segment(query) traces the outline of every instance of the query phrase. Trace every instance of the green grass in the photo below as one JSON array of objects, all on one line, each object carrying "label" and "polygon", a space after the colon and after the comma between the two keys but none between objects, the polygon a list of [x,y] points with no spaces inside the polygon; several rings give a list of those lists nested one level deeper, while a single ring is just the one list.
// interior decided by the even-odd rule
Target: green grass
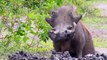
[{"label": "green grass", "polygon": [[[25,48],[23,49],[19,49],[19,47],[14,47],[8,48],[10,47],[5,48],[7,47],[1,48],[0,49],[0,60],[7,60],[8,56],[9,55],[10,55],[18,51],[22,51],[21,50],[32,53],[38,52],[42,52],[40,53],[45,52],[43,53],[47,52],[51,52],[49,51],[53,50],[53,45],[51,40],[46,41],[48,42],[42,42],[44,41],[37,42],[39,43],[38,46],[35,46],[35,45],[31,47],[29,47],[29,48],[25,46]],[[43,56],[45,54],[40,55]],[[52,54],[50,53],[51,54],[46,54],[48,55]],[[20,46],[20,48],[21,48],[21,47]],[[23,48],[23,47],[22,46],[22,48]],[[28,49],[27,50],[27,48],[28,48]]]},{"label": "green grass", "polygon": [[42,41],[39,42],[38,46],[34,46],[29,49],[30,52],[42,52],[49,51],[53,49],[53,44],[51,40],[48,40],[46,43]]},{"label": "green grass", "polygon": [[84,17],[83,20],[85,23],[90,24],[106,24],[107,22],[107,18],[105,17],[106,18],[102,17],[94,17],[88,16],[90,17]]},{"label": "green grass", "polygon": [[104,30],[102,29],[107,30],[107,25],[102,26],[104,25],[99,25],[101,26],[96,26],[95,28],[100,29]]},{"label": "green grass", "polygon": [[107,28],[107,18],[99,17],[85,17],[84,16],[83,21],[88,27],[93,27],[97,29],[102,29],[106,30]]},{"label": "green grass", "polygon": [[101,3],[99,4],[103,3],[107,3],[107,0],[95,0],[92,2],[97,3]]},{"label": "green grass", "polygon": [[106,48],[107,48],[107,40],[99,38],[95,38],[93,39],[95,47]]},{"label": "green grass", "polygon": [[88,1],[87,2],[87,3],[92,5],[95,4],[107,3],[107,0],[90,0]]},{"label": "green grass", "polygon": [[[101,17],[85,17],[84,16],[83,21],[90,29],[93,28],[97,30],[99,29],[102,30],[100,29],[104,30],[107,30],[107,18]],[[107,48],[107,38],[99,37],[94,37],[93,39],[95,47],[98,47]],[[98,33],[97,31],[96,33]],[[93,35],[92,34],[92,36],[93,36]]]}]

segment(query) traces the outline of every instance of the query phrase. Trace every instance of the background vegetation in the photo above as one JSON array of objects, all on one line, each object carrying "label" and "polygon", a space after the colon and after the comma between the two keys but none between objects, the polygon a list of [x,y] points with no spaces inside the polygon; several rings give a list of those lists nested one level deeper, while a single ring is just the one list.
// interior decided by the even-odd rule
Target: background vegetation
[{"label": "background vegetation", "polygon": [[[48,34],[48,30],[51,28],[45,20],[46,17],[51,17],[48,15],[52,12],[51,11],[63,5],[71,5],[71,4],[77,7],[77,10],[78,14],[83,14],[83,20],[85,20],[84,22],[88,24],[86,25],[92,25],[90,24],[94,23],[93,21],[89,21],[95,19],[95,23],[100,21],[102,20],[98,20],[97,16],[101,15],[100,14],[98,9],[91,7],[95,1],[96,0],[0,0],[0,55],[4,57],[11,53],[15,52],[19,50],[22,50],[32,52],[40,52],[49,51],[53,49],[52,45],[52,41],[50,40],[49,39]],[[95,16],[96,18],[96,19],[94,18],[90,19],[90,16]],[[99,43],[96,42],[95,44],[97,47]],[[105,47],[107,47],[106,44]]]}]

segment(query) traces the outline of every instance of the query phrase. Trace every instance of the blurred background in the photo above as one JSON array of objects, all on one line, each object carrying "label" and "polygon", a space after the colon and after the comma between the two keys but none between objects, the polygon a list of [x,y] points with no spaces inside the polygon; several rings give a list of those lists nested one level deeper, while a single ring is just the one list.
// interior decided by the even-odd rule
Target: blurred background
[{"label": "blurred background", "polygon": [[45,20],[46,17],[51,17],[48,15],[52,12],[51,11],[56,9],[61,6],[66,5],[73,5],[77,8],[77,12],[78,14],[82,14],[83,16],[82,20],[87,27],[91,33],[93,38],[94,43],[94,47],[95,45],[97,51],[104,52],[106,52],[107,54],[107,0],[0,0],[0,60],[7,60],[8,55],[9,55],[17,51],[24,51],[33,53],[37,53],[42,56],[46,56],[47,52],[49,56],[50,52],[53,48],[52,42],[49,38],[48,35],[48,31],[51,27],[50,26]]}]

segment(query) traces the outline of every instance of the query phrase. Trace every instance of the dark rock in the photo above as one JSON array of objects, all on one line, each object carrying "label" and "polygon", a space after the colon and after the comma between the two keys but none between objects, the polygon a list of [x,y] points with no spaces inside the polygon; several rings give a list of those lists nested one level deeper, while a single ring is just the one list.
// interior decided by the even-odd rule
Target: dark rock
[{"label": "dark rock", "polygon": [[48,58],[38,57],[33,54],[27,53],[22,51],[18,51],[20,52],[17,52],[14,54],[8,56],[9,59],[7,60],[107,60],[107,55],[98,53],[94,55],[92,54],[88,54],[84,57],[80,58],[71,57],[68,51],[62,52],[57,52],[53,51],[51,57]]}]

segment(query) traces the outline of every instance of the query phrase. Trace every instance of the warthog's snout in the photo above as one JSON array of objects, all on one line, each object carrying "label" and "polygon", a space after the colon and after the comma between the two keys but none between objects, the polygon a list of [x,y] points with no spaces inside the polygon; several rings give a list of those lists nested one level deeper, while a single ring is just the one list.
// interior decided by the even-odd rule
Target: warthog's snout
[{"label": "warthog's snout", "polygon": [[[73,37],[74,34],[75,28],[76,27],[76,23],[73,23],[73,26],[69,26],[69,25],[68,26],[65,26],[63,27],[63,24],[62,27],[60,26],[59,27],[57,26],[57,27],[55,27],[50,30],[49,35],[50,35],[51,39],[54,39],[54,40],[65,40],[65,39],[68,39],[69,37]],[[62,27],[63,27],[63,28]]]}]

